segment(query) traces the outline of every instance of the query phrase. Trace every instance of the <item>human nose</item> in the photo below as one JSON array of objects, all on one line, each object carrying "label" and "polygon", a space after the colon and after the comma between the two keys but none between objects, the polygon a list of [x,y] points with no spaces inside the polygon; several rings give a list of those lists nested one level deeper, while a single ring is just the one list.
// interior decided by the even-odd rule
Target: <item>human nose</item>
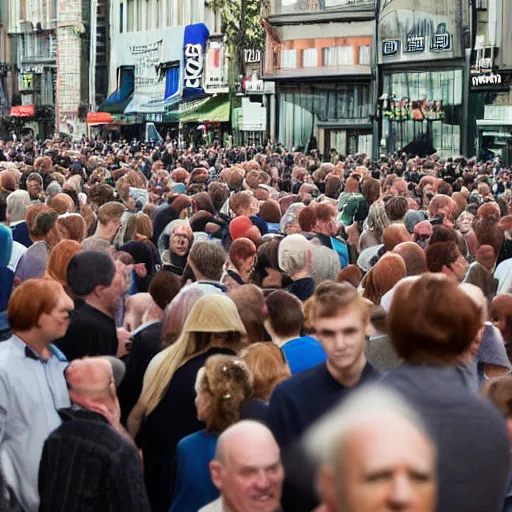
[{"label": "human nose", "polygon": [[268,488],[270,484],[270,480],[267,475],[264,471],[260,471],[257,475],[255,479],[255,483],[256,487],[260,490],[266,489]]},{"label": "human nose", "polygon": [[390,505],[395,508],[391,510],[403,510],[411,504],[412,491],[411,486],[409,479],[405,473],[399,473],[394,477],[390,497]]}]

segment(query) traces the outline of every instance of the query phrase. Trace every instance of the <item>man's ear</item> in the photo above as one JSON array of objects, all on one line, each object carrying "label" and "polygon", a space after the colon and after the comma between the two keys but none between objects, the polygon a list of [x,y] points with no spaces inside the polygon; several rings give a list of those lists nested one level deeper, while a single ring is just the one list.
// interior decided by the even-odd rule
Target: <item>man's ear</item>
[{"label": "man's ear", "polygon": [[336,491],[335,478],[330,468],[323,466],[320,470],[317,481],[318,491],[320,495],[321,500],[325,507],[326,512],[336,512],[337,510],[336,501],[337,503],[336,495]]},{"label": "man's ear", "polygon": [[216,488],[220,491],[222,491],[222,466],[220,462],[216,460],[212,460],[209,464],[210,473],[212,481]]}]

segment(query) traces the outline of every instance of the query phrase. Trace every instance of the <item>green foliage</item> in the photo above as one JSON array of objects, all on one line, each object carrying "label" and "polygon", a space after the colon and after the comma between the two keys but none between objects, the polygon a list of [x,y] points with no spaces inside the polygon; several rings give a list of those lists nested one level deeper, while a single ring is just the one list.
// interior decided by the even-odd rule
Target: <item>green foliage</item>
[{"label": "green foliage", "polygon": [[[222,30],[225,36],[225,43],[232,48],[239,48],[242,44],[245,48],[258,49],[263,49],[265,44],[265,31],[261,23],[262,9],[268,4],[268,0],[207,0],[207,5],[214,11],[220,12],[222,21]],[[244,16],[245,20],[245,30],[242,34],[243,21],[242,23],[242,10],[243,6],[245,12]]]}]

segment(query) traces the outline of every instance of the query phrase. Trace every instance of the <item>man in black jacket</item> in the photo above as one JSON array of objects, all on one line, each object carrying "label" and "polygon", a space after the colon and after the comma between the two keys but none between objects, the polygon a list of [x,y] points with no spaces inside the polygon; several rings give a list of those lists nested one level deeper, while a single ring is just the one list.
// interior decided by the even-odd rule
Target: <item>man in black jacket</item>
[{"label": "man in black jacket", "polygon": [[39,472],[40,512],[61,512],[74,510],[84,512],[149,512],[150,508],[145,489],[140,458],[133,442],[120,424],[120,409],[116,394],[114,373],[111,362],[103,358],[86,358],[72,362],[66,370],[66,378],[73,404],[72,408],[59,410],[63,423],[48,438],[44,446]]}]

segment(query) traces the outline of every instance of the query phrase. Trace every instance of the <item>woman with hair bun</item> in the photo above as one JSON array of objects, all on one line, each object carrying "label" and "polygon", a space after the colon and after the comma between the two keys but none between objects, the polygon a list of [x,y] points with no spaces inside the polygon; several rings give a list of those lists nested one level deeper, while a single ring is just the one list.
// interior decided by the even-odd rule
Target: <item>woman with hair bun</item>
[{"label": "woman with hair bun", "polygon": [[178,443],[176,452],[174,488],[170,490],[173,496],[170,512],[194,512],[218,498],[219,492],[210,480],[209,463],[214,457],[218,436],[232,425],[240,421],[242,408],[252,394],[253,379],[247,364],[235,356],[215,355],[208,358],[204,367],[199,370],[196,381],[196,405],[198,420],[205,422],[205,429],[185,437]]}]

